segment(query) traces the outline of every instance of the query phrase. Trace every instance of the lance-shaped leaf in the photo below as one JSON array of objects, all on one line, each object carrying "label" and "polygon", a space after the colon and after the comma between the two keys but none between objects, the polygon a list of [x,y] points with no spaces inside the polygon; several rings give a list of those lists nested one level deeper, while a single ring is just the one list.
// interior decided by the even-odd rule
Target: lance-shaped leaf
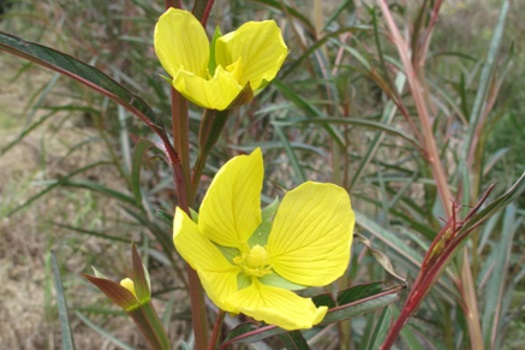
[{"label": "lance-shaped leaf", "polygon": [[27,41],[19,37],[0,32],[0,49],[12,54],[36,63],[42,66],[65,75],[82,83],[92,89],[106,96],[127,109],[150,127],[153,131],[157,133],[165,144],[168,139],[162,121],[144,101],[139,97],[133,94],[101,71],[71,56],[48,47],[42,45]]}]

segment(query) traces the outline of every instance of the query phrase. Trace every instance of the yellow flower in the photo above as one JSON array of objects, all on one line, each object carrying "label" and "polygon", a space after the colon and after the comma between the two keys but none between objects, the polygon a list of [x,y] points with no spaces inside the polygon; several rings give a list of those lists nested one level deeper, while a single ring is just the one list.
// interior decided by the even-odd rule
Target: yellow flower
[{"label": "yellow flower", "polygon": [[[154,39],[155,51],[162,65],[171,77],[173,87],[189,100],[201,107],[218,110],[224,110],[232,106],[248,102],[274,78],[285,60],[288,50],[283,40],[280,30],[274,21],[248,22],[235,31],[220,37],[212,42],[211,49],[205,30],[199,21],[189,12],[170,7],[159,19],[155,28]],[[240,96],[240,100],[235,100]]]},{"label": "yellow flower", "polygon": [[182,209],[177,208],[174,221],[174,243],[179,253],[198,274],[209,297],[219,308],[232,313],[243,313],[255,319],[287,329],[309,328],[321,321],[327,311],[327,307],[316,307],[310,298],[303,298],[291,291],[309,286],[322,286],[330,283],[345,273],[350,257],[350,248],[355,220],[348,194],[344,189],[335,185],[307,182],[286,194],[279,206],[272,223],[273,211],[266,208],[261,212],[260,201],[264,171],[261,150],[257,148],[251,155],[234,157],[221,168],[215,177],[202,203],[196,224]]}]

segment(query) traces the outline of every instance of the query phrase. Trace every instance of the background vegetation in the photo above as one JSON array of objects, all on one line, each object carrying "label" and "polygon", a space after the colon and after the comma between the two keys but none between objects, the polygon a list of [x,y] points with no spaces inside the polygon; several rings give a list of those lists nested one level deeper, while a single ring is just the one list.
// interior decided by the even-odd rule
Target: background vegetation
[{"label": "background vegetation", "polygon": [[[165,318],[173,344],[191,341],[188,300],[182,276],[183,263],[176,272],[162,250],[162,236],[171,231],[168,216],[173,210],[174,190],[169,169],[154,153],[141,153],[140,138],[154,137],[134,116],[104,97],[67,78],[1,52],[0,63],[0,261],[0,321],[11,326],[0,328],[0,343],[14,349],[60,349],[60,333],[49,253],[54,252],[60,265],[77,349],[146,348],[131,322],[80,276],[93,265],[116,279],[128,273],[130,240],[138,242],[147,260],[157,304]],[[443,223],[444,213],[431,168],[420,150],[422,129],[417,116],[417,105],[402,73],[403,65],[380,10],[373,1],[251,1],[217,0],[208,27],[219,25],[224,33],[249,20],[274,18],[282,28],[291,53],[278,79],[251,104],[234,111],[205,171],[204,189],[218,167],[234,155],[261,146],[267,163],[265,193],[269,199],[308,179],[338,183],[350,191],[354,207],[360,214],[357,230],[391,258],[395,269],[411,283],[418,273],[424,254]],[[525,85],[524,23],[521,19],[525,3],[512,1],[498,46],[490,47],[497,25],[502,25],[500,1],[465,1],[444,2],[436,25],[430,29],[431,10],[438,1],[390,1],[390,7],[413,52],[427,49],[420,44],[429,36],[428,52],[419,64],[424,100],[433,122],[432,131],[452,195],[450,201],[470,208],[491,183],[496,183],[491,199],[506,191],[524,170],[525,128],[523,124]],[[37,1],[23,0],[11,5],[1,17],[0,30],[58,49],[95,66],[140,95],[170,124],[169,89],[159,76],[162,72],[152,48],[153,26],[165,3],[137,0]],[[475,299],[486,348],[518,349],[525,336],[524,228],[525,202],[523,196],[476,231],[467,246]],[[459,254],[409,323],[397,344],[400,349],[463,349],[471,346],[459,280],[463,254]],[[312,348],[327,349],[345,348],[376,349],[371,332],[386,317],[395,317],[403,303],[345,322],[310,340]],[[395,283],[363,247],[355,243],[351,267],[344,283],[355,284],[379,280]],[[474,145],[466,184],[461,154],[466,145]],[[196,143],[198,112],[191,113],[191,142]],[[474,132],[475,142],[468,138],[475,120],[481,120]],[[275,342],[257,344],[258,349],[280,346]]]}]

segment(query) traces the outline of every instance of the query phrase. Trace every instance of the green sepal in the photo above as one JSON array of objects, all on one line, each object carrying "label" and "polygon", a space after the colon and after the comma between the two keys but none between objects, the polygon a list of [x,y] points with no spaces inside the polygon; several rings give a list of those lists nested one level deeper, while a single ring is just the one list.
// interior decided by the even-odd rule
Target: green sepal
[{"label": "green sepal", "polygon": [[261,213],[262,219],[263,221],[272,220],[273,220],[274,217],[276,213],[280,203],[280,201],[278,197],[276,197],[275,200],[264,208],[263,208]]},{"label": "green sepal", "polygon": [[276,213],[279,206],[280,202],[277,197],[273,202],[263,209],[261,214],[262,218],[262,222],[257,228],[249,239],[248,244],[252,247],[256,245],[262,246],[262,247],[266,246],[268,239],[270,233],[273,225],[273,219]]},{"label": "green sepal", "polygon": [[190,214],[192,221],[193,221],[198,224],[198,219],[199,215],[198,212],[191,208],[189,208]]},{"label": "green sepal", "polygon": [[260,277],[259,280],[263,284],[280,288],[288,290],[300,290],[306,288],[306,286],[301,285],[293,283],[273,272],[273,273]]},{"label": "green sepal", "polygon": [[239,256],[240,254],[239,250],[237,248],[229,247],[222,246],[212,242],[220,251],[227,260],[233,265],[235,265],[233,261],[233,259]]},{"label": "green sepal", "polygon": [[98,270],[93,266],[91,267],[94,273],[95,277],[103,279],[108,279],[107,276],[106,276]]},{"label": "green sepal", "polygon": [[210,44],[210,56],[208,68],[211,76],[215,76],[214,75],[216,68],[216,60],[215,53],[216,43],[217,39],[221,37],[223,35],[222,34],[219,27],[217,26],[216,25],[215,31]]},{"label": "green sepal", "polygon": [[173,81],[173,78],[167,76],[161,75],[160,76],[160,77],[171,85]]},{"label": "green sepal", "polygon": [[139,255],[136,245],[133,242],[132,247],[132,274],[131,278],[134,284],[136,294],[138,300],[140,304],[145,304],[151,300],[151,295],[149,277]]}]

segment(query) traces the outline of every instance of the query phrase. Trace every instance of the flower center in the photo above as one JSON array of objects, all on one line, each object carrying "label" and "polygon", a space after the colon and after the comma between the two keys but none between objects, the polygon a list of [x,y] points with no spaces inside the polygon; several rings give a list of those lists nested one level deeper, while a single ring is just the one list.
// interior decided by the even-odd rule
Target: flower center
[{"label": "flower center", "polygon": [[256,245],[250,249],[248,248],[238,256],[233,259],[234,263],[242,267],[244,273],[248,276],[261,277],[270,273],[271,273],[271,267],[269,259],[268,254],[265,248],[259,245]]}]

